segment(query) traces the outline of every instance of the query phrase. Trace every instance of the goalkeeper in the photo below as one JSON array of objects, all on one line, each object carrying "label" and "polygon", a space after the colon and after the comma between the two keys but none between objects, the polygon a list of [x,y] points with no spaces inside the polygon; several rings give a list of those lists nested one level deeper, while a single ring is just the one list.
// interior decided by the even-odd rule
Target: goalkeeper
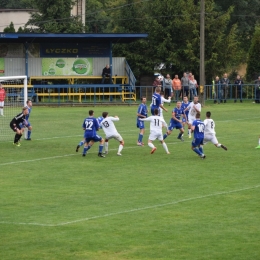
[{"label": "goalkeeper", "polygon": [[21,127],[21,123],[22,124],[27,127],[28,125],[27,121],[26,120],[26,114],[27,116],[29,112],[27,107],[25,107],[22,109],[22,113],[19,114],[12,119],[10,123],[10,128],[16,133],[14,139],[14,145],[20,146],[21,145],[19,141],[24,131],[24,128]]}]

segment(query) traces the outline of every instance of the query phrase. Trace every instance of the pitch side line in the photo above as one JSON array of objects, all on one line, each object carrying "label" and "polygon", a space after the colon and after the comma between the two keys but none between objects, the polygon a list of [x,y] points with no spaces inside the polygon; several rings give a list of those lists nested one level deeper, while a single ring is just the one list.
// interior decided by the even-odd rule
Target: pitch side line
[{"label": "pitch side line", "polygon": [[141,208],[138,208],[122,211],[95,216],[76,220],[67,222],[63,222],[56,224],[49,224],[37,223],[13,222],[1,221],[0,224],[22,225],[42,226],[47,227],[52,227],[63,226],[77,223],[96,219],[109,217],[112,216],[123,214],[127,214],[129,213],[141,211],[163,207],[171,205],[175,205],[181,203],[198,200],[211,197],[224,195],[234,193],[240,192],[248,190],[255,189],[260,187],[260,185],[256,185],[256,186],[245,188],[234,190],[224,192],[220,192],[201,196],[174,201],[167,203],[154,205]]}]

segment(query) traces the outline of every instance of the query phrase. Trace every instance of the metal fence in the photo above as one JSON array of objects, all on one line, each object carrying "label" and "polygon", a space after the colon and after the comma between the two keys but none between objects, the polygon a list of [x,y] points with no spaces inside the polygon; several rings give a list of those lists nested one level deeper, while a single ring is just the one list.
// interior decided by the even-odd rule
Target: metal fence
[{"label": "metal fence", "polygon": [[[204,100],[215,100],[215,102],[222,102],[226,100],[233,100],[237,101],[250,100],[254,100],[260,101],[260,86],[253,84],[246,84],[239,86],[231,84],[226,87],[222,86],[205,85],[203,90]],[[136,86],[136,96],[139,100],[142,96],[146,96],[149,101],[154,90],[154,86]],[[173,93],[172,100],[175,101],[182,99],[182,95],[183,95],[182,91],[174,91]],[[198,94],[199,89],[197,88],[195,92],[189,91],[189,99],[193,98],[194,94]]]}]

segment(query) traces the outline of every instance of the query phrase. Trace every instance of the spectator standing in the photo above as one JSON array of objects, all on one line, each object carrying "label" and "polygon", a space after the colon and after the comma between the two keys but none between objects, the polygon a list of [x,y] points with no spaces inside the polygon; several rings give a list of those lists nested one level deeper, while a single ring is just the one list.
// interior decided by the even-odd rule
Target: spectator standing
[{"label": "spectator standing", "polygon": [[2,84],[1,83],[0,81],[0,116],[4,116],[3,111],[4,106],[4,102],[6,95],[5,89],[4,89]]},{"label": "spectator standing", "polygon": [[111,84],[111,70],[109,65],[107,64],[105,68],[103,69],[102,74],[102,80],[101,84],[104,84],[106,77],[110,77],[109,78]]},{"label": "spectator standing", "polygon": [[[175,75],[174,79],[172,81],[173,95],[174,99],[176,96],[176,101],[178,96],[180,98],[182,97],[182,93],[181,89],[182,89],[181,81],[178,76],[179,75]],[[178,94],[179,92],[179,96]]]},{"label": "spectator standing", "polygon": [[161,89],[162,85],[161,81],[159,77],[160,76],[156,76],[155,81],[154,79],[153,85],[155,88],[158,87],[160,87]]},{"label": "spectator standing", "polygon": [[198,84],[197,83],[196,78],[195,80],[193,75],[191,75],[191,78],[189,80],[189,85],[190,97],[190,101],[192,101],[193,97],[196,96],[197,96],[197,92],[196,89]]},{"label": "spectator standing", "polygon": [[172,78],[171,80],[169,73],[168,75],[167,73],[166,78],[165,77],[163,83],[164,87],[164,91],[165,97],[166,99],[170,97],[172,97],[173,93],[172,88]]},{"label": "spectator standing", "polygon": [[260,77],[259,75],[257,80],[255,80],[255,92],[256,96],[255,103],[260,103]]},{"label": "spectator standing", "polygon": [[189,95],[189,79],[187,73],[186,74],[184,71],[183,76],[181,79],[182,91],[182,95],[183,97],[186,96],[188,97]]},{"label": "spectator standing", "polygon": [[226,101],[228,96],[228,90],[230,82],[230,81],[227,76],[227,74],[226,72],[223,76],[223,78],[221,80],[221,102],[222,104],[224,98],[224,103],[228,102]]},{"label": "spectator standing", "polygon": [[217,77],[216,75],[215,80],[212,81],[212,96],[214,99],[214,104],[216,104],[218,99],[220,100],[221,98],[221,82],[218,76]]},{"label": "spectator standing", "polygon": [[238,98],[240,99],[240,103],[242,103],[242,92],[243,94],[242,90],[243,84],[244,84],[242,79],[241,79],[240,75],[237,75],[237,77],[234,83],[235,85],[235,96],[234,103],[238,102],[237,101],[237,97]]}]

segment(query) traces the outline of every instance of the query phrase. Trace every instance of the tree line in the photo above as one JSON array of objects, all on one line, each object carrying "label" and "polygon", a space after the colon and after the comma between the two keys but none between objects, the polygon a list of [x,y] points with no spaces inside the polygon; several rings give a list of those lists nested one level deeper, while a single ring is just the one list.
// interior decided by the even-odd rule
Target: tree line
[{"label": "tree line", "polygon": [[[136,41],[130,44],[116,44],[113,48],[114,56],[121,56],[126,57],[136,77],[146,74],[154,74],[154,67],[163,67],[163,73],[180,74],[185,71],[192,71],[197,77],[199,72],[200,34],[200,2],[196,0],[86,0],[85,21],[85,27],[81,21],[81,17],[70,17],[71,6],[76,2],[72,0],[0,0],[0,8],[33,8],[39,12],[32,12],[28,23],[18,32],[65,33],[149,33],[148,39]],[[260,29],[259,22],[260,0],[205,0],[205,64],[206,82],[210,82],[217,75],[221,75],[225,72],[235,73],[240,63],[247,63],[247,81],[252,82],[260,72],[259,56],[260,50]],[[6,29],[6,33],[14,30],[11,25]]]}]

